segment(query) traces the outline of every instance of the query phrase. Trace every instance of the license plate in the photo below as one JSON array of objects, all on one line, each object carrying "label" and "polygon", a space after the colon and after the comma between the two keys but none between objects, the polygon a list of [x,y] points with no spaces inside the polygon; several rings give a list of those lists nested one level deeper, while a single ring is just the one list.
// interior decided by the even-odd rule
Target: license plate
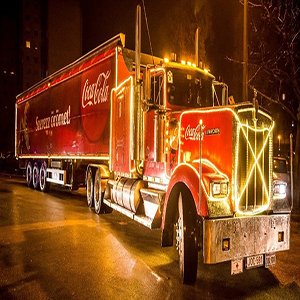
[{"label": "license plate", "polygon": [[273,252],[273,254],[266,254],[265,257],[265,267],[267,268],[276,264],[276,256]]},{"label": "license plate", "polygon": [[58,180],[59,178],[59,177],[58,173],[54,172],[51,174],[53,174],[53,178],[54,180]]},{"label": "license plate", "polygon": [[257,255],[249,257],[246,258],[246,268],[248,269],[256,267],[263,266],[264,264],[264,257],[261,253],[261,255]]}]

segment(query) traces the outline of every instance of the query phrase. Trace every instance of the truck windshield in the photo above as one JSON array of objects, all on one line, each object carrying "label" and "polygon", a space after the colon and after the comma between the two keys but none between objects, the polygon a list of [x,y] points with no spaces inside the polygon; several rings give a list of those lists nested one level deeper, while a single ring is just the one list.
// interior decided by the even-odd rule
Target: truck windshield
[{"label": "truck windshield", "polygon": [[175,69],[167,69],[167,86],[168,100],[170,104],[175,105],[189,107],[204,107],[213,106],[212,87],[212,80],[204,75],[198,72],[194,71],[190,71]]}]

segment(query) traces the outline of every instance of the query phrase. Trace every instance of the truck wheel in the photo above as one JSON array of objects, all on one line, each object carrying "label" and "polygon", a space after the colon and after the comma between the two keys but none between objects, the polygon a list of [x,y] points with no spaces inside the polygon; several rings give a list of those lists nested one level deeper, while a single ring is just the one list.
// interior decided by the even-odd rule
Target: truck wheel
[{"label": "truck wheel", "polygon": [[40,169],[38,164],[39,163],[35,162],[33,168],[33,185],[34,189],[39,189],[40,187],[40,181],[39,177],[40,173]]},{"label": "truck wheel", "polygon": [[187,284],[191,284],[195,283],[197,277],[198,255],[198,247],[196,229],[196,217],[194,213],[190,211],[186,202],[184,202],[181,193],[180,193],[178,201],[178,220],[176,224],[176,246],[179,256],[180,275],[182,282]]},{"label": "truck wheel", "polygon": [[94,185],[94,181],[92,168],[89,167],[87,170],[86,185],[87,203],[88,207],[92,208],[93,206],[93,201]]},{"label": "truck wheel", "polygon": [[102,204],[103,195],[101,187],[101,173],[99,169],[96,172],[95,176],[94,187],[94,202],[95,212],[100,215]]},{"label": "truck wheel", "polygon": [[40,188],[42,192],[47,192],[49,188],[49,181],[48,183],[46,179],[47,177],[47,166],[46,162],[43,162],[40,168],[39,179]]},{"label": "truck wheel", "polygon": [[33,183],[33,166],[31,161],[28,161],[26,168],[26,180],[28,187],[31,187],[32,189]]}]

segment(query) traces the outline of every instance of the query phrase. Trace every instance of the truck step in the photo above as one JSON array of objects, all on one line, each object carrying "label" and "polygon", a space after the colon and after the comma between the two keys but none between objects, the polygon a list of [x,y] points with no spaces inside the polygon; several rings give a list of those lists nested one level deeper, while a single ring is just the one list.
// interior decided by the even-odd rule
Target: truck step
[{"label": "truck step", "polygon": [[147,201],[160,205],[164,202],[164,198],[166,193],[167,192],[159,190],[150,188],[142,188],[141,187],[140,192],[144,201]]},{"label": "truck step", "polygon": [[131,211],[107,199],[104,199],[103,201],[106,205],[128,217],[147,227],[151,229],[160,228],[161,223],[161,219],[153,219],[147,216],[143,215],[138,215]]}]

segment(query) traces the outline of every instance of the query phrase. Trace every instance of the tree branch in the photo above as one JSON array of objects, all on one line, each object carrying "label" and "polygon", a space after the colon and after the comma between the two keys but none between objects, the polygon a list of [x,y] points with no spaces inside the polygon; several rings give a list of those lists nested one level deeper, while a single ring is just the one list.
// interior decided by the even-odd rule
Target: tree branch
[{"label": "tree branch", "polygon": [[297,121],[297,117],[296,114],[291,111],[285,104],[278,100],[276,100],[268,96],[255,88],[255,87],[251,85],[249,86],[252,90],[256,90],[257,94],[258,94],[267,100],[273,103],[280,105],[293,119],[293,120]]}]

